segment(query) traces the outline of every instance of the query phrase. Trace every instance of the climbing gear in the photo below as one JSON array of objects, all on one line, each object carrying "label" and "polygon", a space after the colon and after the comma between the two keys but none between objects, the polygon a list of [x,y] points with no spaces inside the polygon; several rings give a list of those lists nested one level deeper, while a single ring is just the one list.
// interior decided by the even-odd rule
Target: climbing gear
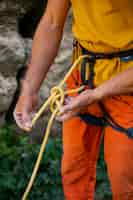
[{"label": "climbing gear", "polygon": [[79,41],[74,41],[74,47],[79,46],[78,48],[81,48],[81,51],[82,55],[88,55],[88,57],[84,59],[81,65],[81,78],[83,85],[88,85],[90,89],[95,87],[93,82],[95,74],[94,69],[95,65],[97,61],[97,60],[101,60],[119,58],[121,62],[127,62],[133,60],[133,49],[128,49],[130,50],[116,52],[108,53],[103,53],[93,52],[89,51],[83,47],[77,42]]},{"label": "climbing gear", "polygon": [[[102,54],[92,54],[96,56],[93,56],[87,53],[84,55],[82,55],[78,57],[64,78],[57,87],[52,88],[50,97],[47,100],[41,107],[39,111],[36,114],[32,121],[32,127],[40,117],[46,108],[50,105],[50,109],[52,113],[52,114],[49,120],[47,127],[40,150],[33,172],[27,187],[23,195],[22,200],[26,200],[29,193],[32,187],[38,171],[47,142],[48,138],[50,134],[51,127],[56,116],[59,114],[61,106],[63,105],[66,94],[67,95],[78,93],[79,93],[85,89],[86,87],[85,85],[81,85],[81,87],[75,89],[67,90],[65,92],[64,87],[65,83],[69,77],[72,73],[74,69],[78,66],[80,62],[85,60],[90,61],[92,58],[93,62],[97,59],[103,59]],[[108,115],[107,111],[104,115],[108,117],[100,118],[102,120],[100,121],[99,122],[99,118],[86,114],[88,115],[80,115],[80,118],[87,122],[96,124],[101,126],[109,125],[116,129],[125,133],[125,129],[119,126],[115,123],[111,119]],[[126,52],[120,52],[120,57],[127,57],[131,52],[133,55],[133,50],[130,50],[127,56]],[[128,133],[128,137],[133,136],[133,128],[126,130],[126,133]],[[105,54],[106,60],[107,58],[111,59],[114,58],[114,54]]]},{"label": "climbing gear", "polygon": [[[109,126],[102,127],[93,125],[90,123],[86,123],[78,117],[74,117],[64,122],[63,123],[62,135],[63,148],[63,152],[61,164],[61,171],[64,195],[66,200],[74,200],[85,199],[90,200],[94,199],[94,192],[96,180],[96,166],[97,160],[99,156],[99,149],[102,138],[104,137],[104,148],[104,154],[106,161],[108,165],[108,170],[111,186],[113,186],[112,192],[115,200],[115,195],[118,195],[118,200],[125,200],[127,195],[121,196],[121,194],[128,192],[132,194],[133,188],[133,176],[132,172],[133,164],[133,139],[128,137],[125,133],[119,132]],[[116,96],[107,98],[102,101],[106,107],[109,113],[116,122],[127,128],[133,127],[133,100],[132,95],[120,95]],[[76,67],[73,73],[73,76],[71,75],[66,83],[68,89],[76,87],[81,84],[81,81],[79,72]],[[83,108],[82,113],[90,113],[98,117],[102,116],[98,103],[98,102],[86,106],[88,107]],[[127,182],[129,187],[124,189],[123,182]],[[104,61],[100,61],[97,65],[99,67],[103,67],[99,65],[104,65]],[[133,65],[133,61],[129,63],[126,63],[129,67]],[[74,82],[76,78],[78,85]],[[121,63],[121,67],[125,64]],[[121,176],[124,174],[126,176]]]},{"label": "climbing gear", "polygon": [[125,134],[130,138],[133,138],[133,128],[131,128],[127,129],[121,126],[116,122],[112,118],[109,114],[107,110],[106,110],[104,105],[100,102],[99,104],[99,108],[100,106],[102,113],[103,111],[103,115],[102,117],[98,117],[88,113],[86,114],[80,114],[79,116],[84,122],[98,126],[105,127],[105,126],[109,126],[116,130]]},{"label": "climbing gear", "polygon": [[[95,88],[94,83],[94,77],[95,75],[94,68],[97,60],[101,60],[108,59],[118,58],[123,62],[125,62],[133,60],[133,49],[127,50],[128,51],[123,51],[111,53],[97,53],[91,52],[86,49],[79,44],[75,39],[74,44],[74,48],[81,48],[82,55],[89,55],[83,61],[81,65],[81,78],[82,84],[87,86],[92,89]],[[125,128],[120,126],[117,122],[115,122],[109,114],[107,110],[103,104],[101,103],[103,102],[98,102],[99,106],[103,114],[103,116],[101,117],[97,117],[89,113],[85,114],[79,114],[80,118],[87,123],[90,123],[95,125],[104,127],[105,126],[110,126],[116,130],[124,133],[127,134],[128,137],[133,138],[133,128],[125,129]]]}]

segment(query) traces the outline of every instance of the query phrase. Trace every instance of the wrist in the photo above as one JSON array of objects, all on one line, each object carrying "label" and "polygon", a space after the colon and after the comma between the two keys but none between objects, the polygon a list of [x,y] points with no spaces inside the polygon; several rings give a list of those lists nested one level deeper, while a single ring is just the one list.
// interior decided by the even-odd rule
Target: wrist
[{"label": "wrist", "polygon": [[38,93],[38,90],[33,87],[32,84],[33,86],[32,82],[26,79],[23,79],[21,82],[21,93],[25,95],[31,95],[31,96]]},{"label": "wrist", "polygon": [[102,89],[103,88],[98,87],[93,90],[94,98],[97,100],[95,101],[100,101],[101,100],[105,97],[104,92]]}]

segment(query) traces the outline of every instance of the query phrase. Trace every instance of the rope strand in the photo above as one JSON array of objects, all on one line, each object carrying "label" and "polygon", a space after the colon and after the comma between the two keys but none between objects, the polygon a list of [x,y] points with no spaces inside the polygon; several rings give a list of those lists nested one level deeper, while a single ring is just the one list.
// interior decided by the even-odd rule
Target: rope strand
[{"label": "rope strand", "polygon": [[34,167],[30,180],[26,189],[22,197],[22,200],[26,200],[29,193],[30,192],[34,182],[37,175],[37,174],[45,149],[50,133],[51,128],[55,118],[59,113],[62,105],[63,105],[66,94],[67,95],[80,92],[81,91],[84,89],[84,86],[82,86],[78,88],[66,91],[64,91],[63,87],[65,83],[71,74],[72,72],[82,60],[89,57],[88,55],[81,55],[83,56],[79,56],[77,60],[74,63],[68,72],[65,76],[63,80],[60,82],[58,86],[51,89],[51,94],[47,100],[44,103],[36,114],[32,121],[32,127],[33,127],[42,114],[49,105],[51,110],[52,114],[48,122],[47,128],[45,133],[44,136],[42,144],[40,148],[40,149],[37,160]]}]

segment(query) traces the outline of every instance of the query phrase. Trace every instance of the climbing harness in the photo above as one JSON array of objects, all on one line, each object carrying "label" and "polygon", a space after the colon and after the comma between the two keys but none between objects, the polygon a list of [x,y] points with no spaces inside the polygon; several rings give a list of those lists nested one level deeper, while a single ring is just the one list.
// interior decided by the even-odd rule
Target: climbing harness
[{"label": "climbing harness", "polygon": [[[93,53],[88,51],[82,47],[82,55],[78,57],[64,78],[59,84],[59,85],[51,89],[51,93],[49,97],[41,107],[39,111],[36,114],[32,121],[32,126],[34,126],[37,121],[48,106],[50,106],[50,109],[52,113],[47,126],[46,131],[44,135],[43,141],[40,148],[39,154],[32,173],[30,180],[26,189],[23,195],[22,200],[26,200],[35,180],[40,164],[50,133],[51,127],[56,116],[60,113],[60,109],[64,102],[65,97],[68,95],[77,93],[77,94],[84,90],[89,84],[89,88],[94,88],[94,82],[93,84],[94,74],[94,66],[96,62],[97,59],[112,59],[117,57],[126,62],[126,61],[133,60],[133,50],[123,51],[122,52],[105,54],[101,53]],[[133,137],[133,128],[129,129],[126,129],[118,125],[111,117],[102,103],[100,101],[99,105],[103,113],[103,117],[97,117],[87,113],[88,114],[80,114],[79,117],[84,121],[87,123],[91,123],[100,126],[106,126],[108,125],[119,131],[126,133],[129,137]],[[79,87],[75,89],[67,90],[65,90],[65,83],[74,70],[80,63],[82,64],[81,75],[81,77],[83,84]],[[88,72],[86,73],[87,68],[85,67],[89,66],[89,75],[88,77]],[[89,63],[89,65],[86,65],[86,63]]]},{"label": "climbing harness", "polygon": [[[76,41],[76,42],[74,43],[75,47],[79,44],[83,55],[90,55],[84,59],[81,65],[81,78],[83,85],[90,86],[88,87],[92,89],[95,88],[94,83],[94,77],[95,75],[94,68],[97,60],[102,60],[109,59],[118,58],[123,62],[127,62],[133,60],[133,49],[112,53],[95,53],[91,52],[84,48]],[[103,127],[106,126],[110,126],[114,129],[121,132],[125,133],[128,137],[133,138],[133,128],[131,128],[127,129],[123,127],[116,122],[112,118],[108,112],[105,106],[102,102],[98,102],[99,106],[103,114],[103,116],[102,117],[98,117],[93,115],[89,113],[85,114],[81,114],[79,115],[81,119],[87,123],[91,123],[91,124]]]}]

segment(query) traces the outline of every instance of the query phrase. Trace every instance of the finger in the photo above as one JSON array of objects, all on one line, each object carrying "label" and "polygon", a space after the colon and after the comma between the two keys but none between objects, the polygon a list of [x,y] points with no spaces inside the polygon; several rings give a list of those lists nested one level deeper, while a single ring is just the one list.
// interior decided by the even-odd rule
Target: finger
[{"label": "finger", "polygon": [[68,120],[77,115],[77,113],[75,112],[69,111],[71,112],[68,112],[63,115],[57,117],[56,120],[60,122],[64,122],[64,121]]},{"label": "finger", "polygon": [[31,115],[31,120],[35,117],[36,113],[36,111],[32,111],[34,112],[31,112],[30,117]]},{"label": "finger", "polygon": [[29,132],[31,129],[31,121],[30,123],[27,116],[23,116],[23,114],[19,112],[14,111],[13,116],[14,114],[14,118],[16,122],[16,123],[18,126],[20,128],[24,130]]},{"label": "finger", "polygon": [[20,129],[23,129],[24,126],[23,125],[22,114],[14,112],[13,114],[14,116],[15,121],[17,125]]},{"label": "finger", "polygon": [[79,105],[79,102],[77,100],[73,100],[71,101],[66,105],[62,106],[60,110],[60,115],[62,115],[66,113],[67,112],[75,110],[73,109],[78,109]]},{"label": "finger", "polygon": [[22,121],[23,119],[23,124],[26,129],[31,129],[32,127],[32,113],[29,113],[25,111],[23,113],[23,117]]},{"label": "finger", "polygon": [[73,97],[67,96],[69,97],[65,98],[64,105],[66,105],[70,103],[71,100],[72,102]]},{"label": "finger", "polygon": [[60,110],[60,115],[63,115],[68,112],[72,110],[72,109],[71,105],[67,105],[69,104],[62,106]]},{"label": "finger", "polygon": [[24,108],[23,106],[22,115],[22,121],[23,129],[27,131],[30,131],[32,127],[32,123],[33,113],[32,104],[31,106],[29,101],[28,100],[25,104]]}]

